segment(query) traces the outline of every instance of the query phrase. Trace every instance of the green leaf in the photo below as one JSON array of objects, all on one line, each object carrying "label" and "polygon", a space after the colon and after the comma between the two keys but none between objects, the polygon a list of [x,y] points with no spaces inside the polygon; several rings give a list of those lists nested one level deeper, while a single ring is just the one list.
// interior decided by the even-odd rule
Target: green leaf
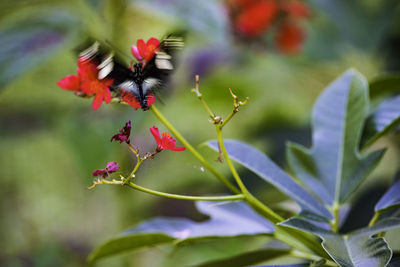
[{"label": "green leaf", "polygon": [[362,146],[363,150],[371,145],[381,137],[393,129],[397,129],[400,124],[400,93],[399,95],[389,98],[381,102],[377,108],[369,117],[365,126],[362,139]]},{"label": "green leaf", "polygon": [[[278,166],[273,162],[264,154],[251,146],[236,140],[224,140],[224,144],[228,153],[230,158],[236,161],[249,169],[266,181],[270,183],[299,203],[303,209],[324,218],[332,219],[332,216],[328,210],[323,206],[321,202],[314,197],[288,175]],[[208,141],[207,145],[217,151],[218,151],[218,141]]]},{"label": "green leaf", "polygon": [[224,266],[237,267],[248,266],[256,264],[261,262],[278,258],[290,254],[290,250],[286,249],[261,249],[254,251],[248,252],[228,258],[216,260],[204,263],[196,266],[199,267],[217,267]]},{"label": "green leaf", "polygon": [[341,235],[333,232],[323,227],[318,223],[299,217],[294,217],[280,224],[290,227],[298,229],[318,235],[323,240],[322,245],[327,252],[340,266],[351,267],[374,266],[386,266],[391,258],[392,252],[383,238],[375,236],[377,233],[400,227],[400,219],[393,218],[380,221],[376,224],[370,227],[363,228],[345,235]]},{"label": "green leaf", "polygon": [[400,181],[399,181],[393,185],[382,197],[375,206],[375,212],[380,211],[394,207],[400,206]]},{"label": "green leaf", "polygon": [[135,249],[144,248],[172,242],[176,239],[165,234],[159,233],[138,233],[134,234],[126,235],[114,238],[104,243],[95,249],[89,256],[88,261],[90,262],[94,262],[100,259],[131,251]]},{"label": "green leaf", "polygon": [[367,115],[369,105],[368,98],[367,83],[364,77],[355,70],[349,70],[330,84],[319,97],[314,107],[313,114],[313,145],[310,150],[298,145],[289,144],[287,151],[288,164],[293,173],[327,204],[332,206],[336,203],[340,204],[345,202],[352,193],[375,167],[383,155],[384,150],[377,151],[365,156],[361,156],[358,150],[364,120]]},{"label": "green leaf", "polygon": [[202,239],[223,238],[236,236],[253,235],[264,235],[274,232],[274,225],[262,217],[243,202],[219,203],[203,201],[197,201],[196,205],[199,211],[210,216],[210,220],[203,222],[195,222],[185,218],[156,218],[142,223],[130,230],[126,231],[119,236],[100,245],[89,257],[89,262],[93,262],[99,259],[142,248],[167,243],[184,243],[188,245]]},{"label": "green leaf", "polygon": [[39,12],[35,12],[28,17],[21,18],[6,25],[0,28],[0,38],[2,41],[0,48],[0,88],[4,88],[6,84],[11,82],[22,75],[26,72],[36,67],[48,59],[63,47],[76,35],[78,26],[79,19],[71,13],[54,9],[47,8]]}]

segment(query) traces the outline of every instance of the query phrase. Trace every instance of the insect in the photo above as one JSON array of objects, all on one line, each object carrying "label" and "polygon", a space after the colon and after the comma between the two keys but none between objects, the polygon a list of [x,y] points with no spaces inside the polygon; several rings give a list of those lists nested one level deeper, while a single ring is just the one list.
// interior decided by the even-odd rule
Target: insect
[{"label": "insect", "polygon": [[143,60],[142,59],[128,67],[121,63],[114,55],[114,53],[105,53],[101,51],[99,42],[96,42],[91,46],[79,54],[81,59],[88,60],[96,65],[98,70],[98,79],[113,78],[113,84],[110,89],[119,96],[126,102],[132,106],[146,111],[154,100],[154,93],[157,89],[166,85],[170,74],[174,68],[174,51],[183,48],[183,38],[175,35],[170,35],[160,41],[158,47],[154,47],[154,55],[150,58]]}]

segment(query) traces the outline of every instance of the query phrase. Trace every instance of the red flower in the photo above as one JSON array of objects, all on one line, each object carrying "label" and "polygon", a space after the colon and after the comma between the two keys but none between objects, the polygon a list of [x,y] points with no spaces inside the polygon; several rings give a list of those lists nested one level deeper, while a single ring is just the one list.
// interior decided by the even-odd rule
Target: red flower
[{"label": "red flower", "polygon": [[125,142],[128,144],[130,143],[129,136],[130,138],[131,128],[131,121],[128,121],[123,128],[119,129],[119,133],[114,135],[111,139],[111,143],[113,140],[121,142],[119,143]]},{"label": "red flower", "polygon": [[[135,95],[127,91],[123,90],[122,91],[122,95],[121,93],[122,100],[129,104],[132,107],[136,109],[142,108],[139,101]],[[148,94],[147,97],[147,105],[150,106],[155,102],[155,96],[152,94]]]},{"label": "red flower", "polygon": [[290,16],[292,17],[301,18],[305,18],[309,16],[310,15],[310,11],[307,5],[300,1],[296,0],[289,0],[285,1],[282,1],[280,4],[280,8]]},{"label": "red flower", "polygon": [[105,169],[98,169],[94,171],[93,171],[92,175],[95,176],[102,176],[104,178],[108,177],[109,174],[116,172],[119,168],[119,167],[118,163],[114,162],[115,161],[107,163],[107,164]]},{"label": "red flower", "polygon": [[294,53],[299,52],[302,46],[303,42],[305,38],[305,35],[302,29],[296,24],[292,22],[286,22],[281,25],[281,26],[277,34],[276,39],[278,47],[282,52],[287,53]]},{"label": "red flower", "polygon": [[265,1],[255,1],[251,4],[246,6],[238,15],[235,19],[235,24],[238,31],[242,34],[248,37],[257,37],[265,33],[268,28],[273,21],[278,12],[278,7],[275,0],[267,0]]},{"label": "red flower", "polygon": [[185,147],[175,147],[176,141],[168,134],[170,133],[164,132],[162,133],[162,137],[160,137],[160,135],[159,131],[157,127],[153,126],[150,130],[157,144],[157,152],[167,149],[175,151],[182,151],[186,149]]},{"label": "red flower", "polygon": [[147,43],[142,39],[138,39],[137,41],[137,45],[131,47],[131,51],[133,55],[139,62],[143,62],[143,61],[147,62],[150,61],[158,50],[160,46],[160,42],[158,39],[154,38],[150,38],[147,42]]},{"label": "red flower", "polygon": [[79,91],[81,90],[79,74],[77,75],[68,75],[57,82],[57,84],[60,88],[71,91]]},{"label": "red flower", "polygon": [[69,75],[60,80],[57,85],[63,89],[78,92],[82,92],[88,95],[95,95],[92,104],[92,108],[95,110],[99,108],[104,100],[107,104],[111,102],[111,94],[109,88],[113,83],[113,79],[106,78],[102,79],[98,79],[98,70],[95,64],[91,63],[88,59],[81,57],[78,61],[78,66],[77,75]]},{"label": "red flower", "polygon": [[95,110],[99,108],[104,100],[107,104],[111,102],[111,94],[109,88],[113,83],[113,79],[106,78],[102,79],[98,79],[98,70],[96,65],[87,60],[80,58],[78,61],[78,73],[81,78],[81,88],[83,92],[89,95],[95,94],[94,99],[92,103],[92,108]]}]

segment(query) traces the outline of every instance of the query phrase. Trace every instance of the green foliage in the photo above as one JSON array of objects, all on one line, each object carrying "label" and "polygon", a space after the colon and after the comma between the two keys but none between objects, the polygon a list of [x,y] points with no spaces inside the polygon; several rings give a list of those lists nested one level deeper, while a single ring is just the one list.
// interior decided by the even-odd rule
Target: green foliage
[{"label": "green foliage", "polygon": [[324,228],[323,228],[307,219],[299,218],[292,218],[281,224],[318,235],[323,240],[322,245],[332,258],[341,266],[347,267],[362,266],[386,266],[389,262],[392,256],[392,252],[383,238],[374,236],[377,233],[400,227],[400,219],[395,219],[395,218],[384,220],[373,226],[365,228],[343,235],[338,234]]},{"label": "green foliage", "polygon": [[197,202],[197,207],[201,212],[210,216],[210,219],[204,222],[194,222],[184,218],[157,218],[143,223],[100,245],[89,257],[89,261],[93,262],[99,259],[116,255],[125,252],[166,243],[184,245],[192,245],[206,239],[223,239],[247,235],[255,236],[268,234],[274,231],[272,224],[265,220],[259,215],[249,208],[245,203],[237,202],[228,204],[224,203]]},{"label": "green foliage", "polygon": [[345,202],[373,169],[382,157],[384,151],[378,151],[365,156],[359,154],[358,149],[363,123],[368,111],[368,92],[367,84],[362,75],[354,71],[350,70],[332,83],[317,100],[313,113],[313,148],[309,150],[297,145],[288,145],[288,163],[294,174],[328,205],[333,206],[339,205]]},{"label": "green foliage", "polygon": [[104,243],[91,253],[88,259],[89,262],[94,262],[102,258],[108,257],[125,252],[129,252],[135,249],[150,247],[166,243],[169,243],[175,240],[174,238],[165,234],[159,233],[145,233],[147,234],[140,233],[134,234],[126,235],[114,238]]},{"label": "green foliage", "polygon": [[[231,158],[255,173],[264,180],[270,183],[299,203],[302,208],[319,216],[328,220],[332,219],[332,216],[328,210],[313,196],[281,169],[264,154],[263,153],[248,145],[239,141],[233,140],[224,140],[224,143]],[[218,144],[215,140],[207,143],[212,148],[218,152]]]}]

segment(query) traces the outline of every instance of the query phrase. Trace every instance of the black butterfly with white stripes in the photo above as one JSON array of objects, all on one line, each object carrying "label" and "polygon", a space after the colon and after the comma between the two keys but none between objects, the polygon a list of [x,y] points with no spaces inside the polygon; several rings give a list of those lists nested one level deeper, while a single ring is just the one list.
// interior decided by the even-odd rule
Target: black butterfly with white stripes
[{"label": "black butterfly with white stripes", "polygon": [[135,108],[140,108],[146,111],[154,101],[154,93],[157,89],[166,85],[169,75],[173,71],[175,62],[174,58],[174,51],[183,48],[183,38],[175,35],[170,35],[160,41],[158,47],[155,47],[153,53],[155,54],[150,58],[142,59],[128,67],[121,63],[114,55],[114,53],[104,53],[100,47],[100,43],[96,42],[84,51],[80,53],[80,58],[89,61],[97,66],[98,72],[98,79],[113,78],[113,84],[110,88],[112,92],[115,92],[116,96],[120,96],[122,100],[126,102]]}]

